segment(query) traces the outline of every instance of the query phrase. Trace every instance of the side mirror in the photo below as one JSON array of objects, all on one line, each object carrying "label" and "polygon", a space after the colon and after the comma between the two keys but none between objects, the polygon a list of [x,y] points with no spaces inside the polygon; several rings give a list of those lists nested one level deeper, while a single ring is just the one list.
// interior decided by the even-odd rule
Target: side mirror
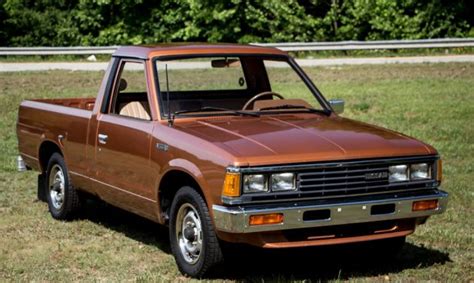
[{"label": "side mirror", "polygon": [[340,99],[331,99],[330,101],[329,99],[329,104],[336,114],[340,114],[344,112],[344,107],[345,103],[344,100]]}]

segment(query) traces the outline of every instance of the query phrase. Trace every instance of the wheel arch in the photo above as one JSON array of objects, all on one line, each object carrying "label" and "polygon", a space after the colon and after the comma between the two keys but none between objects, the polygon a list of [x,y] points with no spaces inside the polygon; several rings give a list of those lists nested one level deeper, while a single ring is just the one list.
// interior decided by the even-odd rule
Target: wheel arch
[{"label": "wheel arch", "polygon": [[59,145],[58,146],[55,142],[48,140],[44,140],[41,144],[38,150],[38,159],[40,167],[41,172],[46,172],[48,164],[48,162],[53,154],[55,153],[59,153],[60,155],[64,157],[63,153]]},{"label": "wheel arch", "polygon": [[207,184],[201,171],[196,165],[188,160],[182,159],[174,159],[169,162],[164,174],[162,176],[157,185],[157,199],[159,204],[159,208],[162,218],[166,224],[169,214],[169,210],[171,206],[171,203],[177,191],[184,186],[191,186],[201,195],[207,204],[208,202],[205,189]]}]

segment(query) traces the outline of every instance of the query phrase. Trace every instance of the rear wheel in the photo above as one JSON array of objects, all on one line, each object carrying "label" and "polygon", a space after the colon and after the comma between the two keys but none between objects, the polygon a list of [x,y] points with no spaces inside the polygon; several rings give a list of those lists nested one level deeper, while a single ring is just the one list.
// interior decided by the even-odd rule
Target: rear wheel
[{"label": "rear wheel", "polygon": [[190,276],[199,278],[204,276],[208,270],[223,260],[222,254],[217,237],[215,233],[207,206],[201,195],[192,188],[185,186],[179,190],[173,200],[171,208],[169,233],[171,249],[179,269],[182,273]]},{"label": "rear wheel", "polygon": [[80,199],[78,193],[71,184],[67,168],[63,158],[59,153],[54,153],[49,160],[46,175],[46,197],[48,204],[49,210],[53,218],[60,220],[67,220],[73,218],[80,207]]}]

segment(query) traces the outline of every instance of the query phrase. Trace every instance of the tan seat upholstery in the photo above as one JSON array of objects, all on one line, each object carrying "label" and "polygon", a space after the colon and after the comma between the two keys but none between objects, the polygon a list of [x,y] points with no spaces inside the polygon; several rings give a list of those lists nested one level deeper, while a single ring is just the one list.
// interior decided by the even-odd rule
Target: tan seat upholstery
[{"label": "tan seat upholstery", "polygon": [[141,102],[137,101],[131,101],[133,102],[126,103],[125,102],[123,106],[121,106],[119,114],[125,116],[137,118],[147,120],[151,120],[150,111],[150,109],[148,103]]}]

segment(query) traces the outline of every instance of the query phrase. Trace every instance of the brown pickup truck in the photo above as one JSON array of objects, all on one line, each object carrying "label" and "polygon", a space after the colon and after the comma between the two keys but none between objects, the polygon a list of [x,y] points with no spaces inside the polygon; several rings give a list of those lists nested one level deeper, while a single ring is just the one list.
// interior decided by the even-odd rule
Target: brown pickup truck
[{"label": "brown pickup truck", "polygon": [[242,243],[267,248],[301,247],[371,241],[381,243],[391,251],[403,245],[406,236],[414,232],[416,226],[425,222],[429,216],[443,212],[446,208],[448,195],[439,189],[441,178],[441,162],[436,150],[427,144],[393,131],[341,117],[344,104],[342,100],[326,100],[296,62],[284,52],[271,48],[225,44],[205,45],[176,45],[121,47],[114,53],[96,98],[26,100],[20,104],[17,131],[20,156],[19,164],[39,171],[38,197],[47,201],[51,215],[58,220],[72,219],[86,196],[93,195],[111,204],[168,226],[172,252],[182,273],[199,278],[223,259],[222,244],[227,243]]}]

